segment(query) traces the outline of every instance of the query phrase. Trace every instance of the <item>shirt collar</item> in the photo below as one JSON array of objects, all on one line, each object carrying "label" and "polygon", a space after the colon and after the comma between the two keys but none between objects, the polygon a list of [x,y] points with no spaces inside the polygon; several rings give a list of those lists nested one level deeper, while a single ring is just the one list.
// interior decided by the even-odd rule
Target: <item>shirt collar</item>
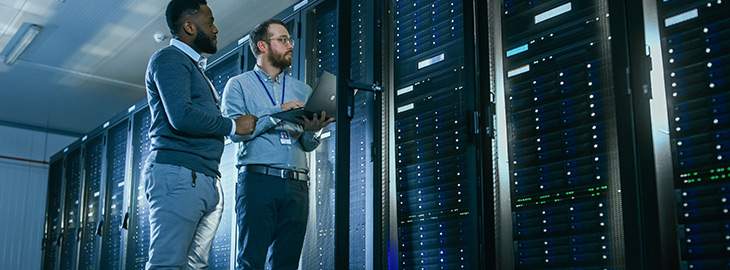
[{"label": "shirt collar", "polygon": [[254,66],[254,71],[259,73],[259,74],[264,76],[267,81],[272,82],[280,82],[284,75],[285,76],[287,71],[286,69],[281,71],[280,73],[276,78],[272,78],[269,74],[257,65]]},{"label": "shirt collar", "polygon": [[175,47],[181,50],[182,51],[193,60],[196,62],[201,69],[205,69],[207,65],[207,58],[201,55],[188,45],[185,43],[177,39],[174,38],[170,40],[170,45]]}]

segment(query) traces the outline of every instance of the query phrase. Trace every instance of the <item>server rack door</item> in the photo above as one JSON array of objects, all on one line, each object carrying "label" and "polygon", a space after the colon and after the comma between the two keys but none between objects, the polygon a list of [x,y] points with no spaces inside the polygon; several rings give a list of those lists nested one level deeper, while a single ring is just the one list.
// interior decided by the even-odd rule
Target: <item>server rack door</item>
[{"label": "server rack door", "polygon": [[250,42],[246,42],[242,43],[241,62],[241,71],[244,72],[252,70],[256,64],[256,59],[253,53],[250,48]]},{"label": "server rack door", "polygon": [[[291,37],[295,42],[292,54],[292,64],[289,70],[291,76],[298,78],[302,78],[306,72],[302,66],[304,66],[306,61],[302,56],[304,52],[301,45],[297,46],[297,43],[300,44],[302,34],[300,14],[296,12],[296,15],[291,17],[284,20],[286,27],[289,32]],[[249,64],[252,68],[256,63],[256,59],[252,52],[253,59],[252,57],[253,64]]]},{"label": "server rack door", "polygon": [[[310,156],[310,172],[311,176],[309,194],[310,198],[309,219],[309,224],[305,239],[301,261],[301,269],[334,269],[334,249],[335,195],[335,134],[334,125],[330,125],[322,130],[319,147]],[[336,75],[337,71],[336,63],[337,59],[336,1],[326,1],[305,11],[304,29],[302,46],[306,46],[306,76],[304,80],[308,85],[316,85],[316,78],[325,70]]]},{"label": "server rack door", "polygon": [[240,47],[232,51],[228,54],[222,59],[218,61],[208,68],[206,69],[205,73],[210,79],[216,91],[222,96],[224,89],[226,84],[230,78],[237,75],[241,73],[241,68],[240,70],[241,62],[240,64],[241,59],[239,55]]},{"label": "server rack door", "polygon": [[133,148],[132,159],[133,164],[132,175],[132,191],[130,205],[130,223],[128,235],[125,268],[131,270],[140,270],[145,269],[145,265],[148,259],[148,254],[150,235],[150,231],[148,219],[149,213],[149,208],[145,193],[145,183],[141,174],[150,150],[150,140],[148,135],[151,117],[148,107],[146,106],[134,114],[132,125],[132,144]]},{"label": "server rack door", "polygon": [[102,235],[100,259],[100,268],[110,270],[121,270],[122,266],[124,235],[122,232],[122,227],[124,220],[124,203],[127,166],[127,155],[129,127],[129,120],[125,120],[110,128],[108,135],[108,146],[106,150],[106,176],[104,214],[104,223],[102,229]]},{"label": "server rack door", "polygon": [[103,160],[105,149],[105,138],[102,134],[86,142],[84,149],[84,184],[83,184],[81,220],[82,225],[81,230],[80,247],[78,269],[98,269],[98,263],[100,248],[100,239],[96,236],[101,224],[101,199],[103,198],[101,193]]},{"label": "server rack door", "polygon": [[80,219],[80,206],[82,182],[81,149],[74,149],[65,159],[65,182],[63,226],[63,233],[61,242],[60,265],[60,270],[75,270],[77,266],[78,234]]},{"label": "server rack door", "polygon": [[675,232],[679,256],[676,262],[680,269],[730,269],[730,217],[727,199],[730,195],[730,123],[730,87],[728,83],[730,51],[730,7],[725,1],[656,1],[658,10],[658,23],[664,69],[663,73],[668,114],[673,176],[673,191],[667,197],[672,199],[674,212]]},{"label": "server rack door", "polygon": [[223,192],[224,207],[219,227],[215,236],[213,245],[209,259],[209,269],[218,270],[231,270],[235,269],[236,244],[237,230],[235,209],[236,205],[236,191],[238,176],[238,171],[236,167],[238,150],[237,144],[228,142],[225,147],[221,159],[220,167],[221,175],[220,181]]},{"label": "server rack door", "polygon": [[53,270],[57,268],[59,256],[59,246],[61,235],[62,211],[63,171],[63,164],[64,160],[60,158],[51,162],[49,169],[48,197],[46,213],[46,221],[44,231],[43,255],[42,270]]},{"label": "server rack door", "polygon": [[[374,146],[380,125],[379,110],[380,106],[375,103],[380,101],[380,95],[370,90],[357,90],[354,94],[353,116],[350,126],[350,167],[349,256],[349,269],[378,269],[376,262],[379,257],[379,245],[376,245],[380,228],[378,211],[380,195],[379,176],[375,174],[375,168],[378,162],[377,153],[373,153]],[[376,74],[375,62],[377,57],[375,45],[380,43],[376,36],[376,7],[375,1],[353,0],[351,6],[350,22],[351,26],[350,37],[351,50],[350,55],[350,80],[364,87],[371,86],[381,77]]]},{"label": "server rack door", "polygon": [[558,0],[538,2],[503,1],[501,5],[501,36],[503,51],[498,52],[504,63],[504,100],[505,108],[509,179],[500,179],[500,185],[509,185],[511,214],[500,219],[511,220],[514,263],[515,269],[548,269],[566,267],[606,269],[625,269],[625,263],[620,171],[619,166],[615,95],[620,87],[614,87],[610,22],[609,12],[607,1],[573,1]]},{"label": "server rack door", "polygon": [[[220,180],[223,193],[224,208],[220,223],[213,242],[209,257],[209,268],[215,270],[223,270],[234,269],[235,265],[235,231],[236,227],[235,218],[235,197],[237,177],[236,158],[237,149],[236,144],[227,142],[221,160],[220,166],[221,176]],[[215,88],[222,94],[224,87],[230,78],[241,73],[241,57],[239,53],[242,48],[238,48],[236,51],[223,60],[217,63],[205,72],[212,78]]]},{"label": "server rack door", "polygon": [[[472,115],[476,102],[476,91],[474,87],[474,65],[473,14],[470,1],[450,0],[428,2],[409,0],[388,1],[392,7],[394,39],[392,46],[394,53],[392,77],[394,89],[391,94],[394,104],[392,119],[395,131],[394,145],[395,189],[396,202],[391,202],[396,209],[396,220],[397,240],[397,249],[388,254],[391,266],[400,269],[481,269],[477,260],[478,243],[476,230],[477,216],[477,169],[476,145],[473,134]],[[398,265],[391,265],[395,259]]]}]

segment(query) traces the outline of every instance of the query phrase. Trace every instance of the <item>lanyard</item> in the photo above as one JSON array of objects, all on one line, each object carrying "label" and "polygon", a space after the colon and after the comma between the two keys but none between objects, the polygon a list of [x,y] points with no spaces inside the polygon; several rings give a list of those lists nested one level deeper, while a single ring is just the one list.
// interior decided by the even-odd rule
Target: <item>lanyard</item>
[{"label": "lanyard", "polygon": [[[263,81],[260,77],[257,72],[254,72],[254,73],[264,89],[272,104],[272,105],[276,106],[277,105],[273,97],[269,92],[268,89]],[[283,104],[284,103],[285,89],[286,76],[285,74],[282,83],[282,89],[281,104]],[[273,94],[273,90],[272,88],[272,92]]]}]

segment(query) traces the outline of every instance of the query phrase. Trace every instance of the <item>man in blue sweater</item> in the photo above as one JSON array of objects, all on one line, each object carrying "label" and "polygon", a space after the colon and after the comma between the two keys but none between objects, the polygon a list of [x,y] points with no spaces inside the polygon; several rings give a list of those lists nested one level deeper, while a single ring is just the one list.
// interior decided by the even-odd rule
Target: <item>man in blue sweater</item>
[{"label": "man in blue sweater", "polygon": [[149,221],[151,230],[148,269],[198,269],[207,268],[209,254],[213,238],[220,222],[223,206],[223,196],[220,183],[219,163],[224,146],[224,136],[248,135],[255,129],[256,117],[245,115],[232,119],[221,116],[219,107],[220,97],[204,73],[206,59],[199,54],[203,53],[212,54],[216,52],[216,40],[218,31],[214,23],[212,13],[205,0],[171,0],[166,9],[167,23],[173,36],[170,45],[156,52],[149,61],[146,76],[147,97],[152,121],[149,133],[151,141],[151,151],[143,171],[143,180],[146,184],[146,194],[150,207]]}]

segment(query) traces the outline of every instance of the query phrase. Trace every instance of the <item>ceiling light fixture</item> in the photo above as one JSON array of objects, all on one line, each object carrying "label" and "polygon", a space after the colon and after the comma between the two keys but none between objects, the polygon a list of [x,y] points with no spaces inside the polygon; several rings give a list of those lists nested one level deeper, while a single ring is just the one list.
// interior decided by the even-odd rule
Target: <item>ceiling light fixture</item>
[{"label": "ceiling light fixture", "polygon": [[30,44],[40,32],[42,28],[40,25],[26,23],[22,25],[5,48],[4,53],[5,57],[4,61],[6,64],[11,65],[16,62],[19,57],[27,48]]}]

